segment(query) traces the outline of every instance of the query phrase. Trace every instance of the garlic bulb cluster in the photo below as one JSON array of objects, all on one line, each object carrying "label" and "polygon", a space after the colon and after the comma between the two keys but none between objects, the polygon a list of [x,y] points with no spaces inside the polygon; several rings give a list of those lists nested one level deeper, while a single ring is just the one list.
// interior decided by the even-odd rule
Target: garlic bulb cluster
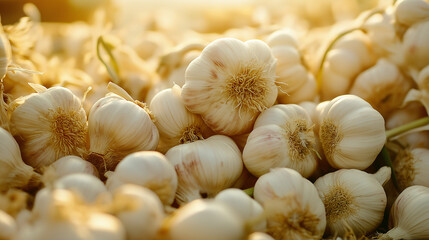
[{"label": "garlic bulb cluster", "polygon": [[414,149],[401,151],[396,157],[393,163],[393,167],[399,186],[403,189],[413,185],[420,185],[424,186],[429,187],[429,174],[428,176],[429,168],[429,149],[421,148],[416,148]]},{"label": "garlic bulb cluster", "polygon": [[395,7],[395,18],[397,23],[404,25],[408,27],[418,22],[425,21],[429,19],[429,3],[424,0],[401,0],[396,2]]},{"label": "garlic bulb cluster", "polygon": [[429,235],[429,188],[424,186],[411,186],[402,191],[395,201],[390,211],[389,222],[392,229],[378,239],[389,240],[412,239],[428,239]]},{"label": "garlic bulb cluster", "polygon": [[153,116],[156,119],[155,124],[157,126],[160,136],[160,142],[157,150],[166,153],[170,148],[180,144],[200,140],[208,137],[213,134],[211,130],[204,122],[201,117],[188,111],[181,100],[181,88],[177,85],[172,86],[174,87],[161,91],[155,95],[150,104]]},{"label": "garlic bulb cluster", "polygon": [[276,239],[320,239],[323,235],[326,226],[325,209],[316,189],[310,181],[302,177],[299,173],[294,170],[286,168],[277,168],[259,178],[255,185],[254,194],[255,199],[264,207],[267,220],[267,232]]},{"label": "garlic bulb cluster", "polygon": [[23,162],[18,144],[17,143],[11,134],[2,128],[0,128],[0,191],[5,191],[11,188],[22,188],[30,190],[34,190],[36,188],[41,184],[40,179],[40,175],[34,171],[34,169]]},{"label": "garlic bulb cluster", "polygon": [[21,149],[24,161],[32,167],[39,168],[50,164],[63,156],[72,155],[82,156],[86,152],[87,123],[86,114],[79,99],[68,89],[61,87],[54,87],[47,89],[39,85],[34,86],[38,91],[38,93],[34,93],[17,102],[18,106],[13,111],[11,117],[11,123],[13,132],[22,142],[22,147]]},{"label": "garlic bulb cluster", "polygon": [[186,108],[193,113],[200,114],[206,124],[217,133],[228,135],[237,135],[246,133],[251,131],[253,124],[260,112],[273,105],[277,97],[277,87],[275,83],[276,61],[267,45],[259,40],[250,40],[246,42],[230,38],[223,38],[211,42],[202,52],[200,56],[190,63],[187,69],[181,95]]},{"label": "garlic bulb cluster", "polygon": [[12,240],[17,233],[17,226],[14,219],[5,212],[1,210],[0,211],[0,239],[8,240]]},{"label": "garlic bulb cluster", "polygon": [[156,193],[164,205],[171,205],[174,200],[178,182],[175,170],[172,164],[167,160],[165,156],[158,152],[152,151],[143,151],[131,154],[125,157],[117,166],[114,172],[108,174],[108,179],[106,183],[107,188],[112,191],[122,185],[127,183],[139,185],[149,189]]},{"label": "garlic bulb cluster", "polygon": [[374,231],[381,222],[383,218],[384,211],[387,203],[387,198],[382,185],[390,179],[390,168],[384,166],[376,174],[372,175],[362,171],[354,169],[342,169],[332,173],[329,173],[317,179],[314,184],[324,205],[326,210],[327,232],[333,235],[343,236],[346,232],[347,228],[351,228],[354,234],[358,236]]},{"label": "garlic bulb cluster", "polygon": [[89,142],[89,149],[90,153],[87,158],[98,170],[102,177],[106,171],[113,170],[122,158],[133,152],[149,150],[155,150],[158,144],[159,138],[159,133],[150,116],[146,107],[143,103],[136,101],[121,88],[113,83],[109,83],[108,89],[112,91],[122,95],[122,96],[112,93],[103,98],[99,99],[92,107],[89,113],[88,120]]},{"label": "garlic bulb cluster", "polygon": [[330,165],[335,168],[353,168],[363,170],[371,165],[382,148],[386,140],[384,120],[380,113],[373,109],[369,103],[359,97],[352,95],[342,95],[330,101],[323,109],[319,119],[319,129],[318,133],[323,153]]},{"label": "garlic bulb cluster", "polygon": [[206,139],[184,144],[178,145],[170,149],[165,156],[173,165],[176,171],[178,178],[178,186],[176,194],[176,200],[180,205],[202,197],[214,197],[218,192],[231,186],[238,178],[242,172],[243,165],[240,151],[232,139],[226,136],[220,135],[215,135]]},{"label": "garlic bulb cluster", "polygon": [[280,31],[275,32],[268,37],[267,42],[270,47],[273,54],[277,61],[276,73],[278,76],[276,83],[279,88],[277,101],[280,103],[298,103],[304,101],[310,101],[314,100],[317,94],[317,87],[315,79],[312,73],[307,70],[302,61],[302,57],[298,49],[298,41],[292,33],[288,31]]},{"label": "garlic bulb cluster", "polygon": [[50,165],[50,168],[53,168],[57,177],[62,177],[70,174],[79,173],[83,173],[95,176],[95,177],[99,177],[99,174],[95,166],[88,162],[77,156],[70,155],[61,158],[57,160]]},{"label": "garlic bulb cluster", "polygon": [[260,176],[268,172],[271,168],[286,167],[294,169],[305,177],[309,177],[315,170],[317,165],[316,144],[313,129],[313,124],[307,111],[298,105],[292,104],[278,104],[269,108],[259,115],[254,126],[254,130],[250,133],[243,151],[243,161],[247,169],[255,176]]},{"label": "garlic bulb cluster", "polygon": [[67,189],[74,192],[83,199],[86,203],[90,204],[95,202],[100,195],[105,194],[107,190],[103,182],[98,178],[92,175],[87,174],[83,173],[74,173],[60,178],[54,183],[54,187],[60,189]]}]

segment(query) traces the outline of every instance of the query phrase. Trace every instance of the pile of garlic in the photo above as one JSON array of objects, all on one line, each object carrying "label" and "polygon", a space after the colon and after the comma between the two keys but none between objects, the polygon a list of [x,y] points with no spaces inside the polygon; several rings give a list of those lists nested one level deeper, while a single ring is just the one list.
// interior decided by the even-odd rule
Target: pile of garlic
[{"label": "pile of garlic", "polygon": [[92,20],[85,23],[48,23],[40,21],[40,13],[34,4],[24,5],[26,16],[14,25],[0,25],[0,239],[13,240],[42,239],[174,240],[369,239],[429,239],[429,1],[423,0],[374,1],[374,5],[357,0],[287,1],[272,0],[267,2],[197,4],[188,8],[173,4],[169,7],[138,11],[139,17],[130,21],[133,12],[130,6],[111,1],[94,12]]}]

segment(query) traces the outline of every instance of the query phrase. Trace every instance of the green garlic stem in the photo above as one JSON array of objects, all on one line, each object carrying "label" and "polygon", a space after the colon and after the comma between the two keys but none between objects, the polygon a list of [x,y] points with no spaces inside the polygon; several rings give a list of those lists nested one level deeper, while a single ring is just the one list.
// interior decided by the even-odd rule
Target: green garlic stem
[{"label": "green garlic stem", "polygon": [[389,139],[398,135],[416,128],[424,126],[428,124],[429,124],[429,116],[428,116],[409,123],[392,129],[386,131],[386,138]]},{"label": "green garlic stem", "polygon": [[[98,58],[103,64],[106,68],[114,83],[119,84],[120,80],[118,76],[119,72],[119,68],[116,60],[111,51],[112,47],[107,44],[103,39],[101,35],[97,41],[97,56]],[[104,60],[101,55],[100,47],[101,45],[108,55],[110,59],[111,64],[113,68],[113,70]]]},{"label": "green garlic stem", "polygon": [[243,190],[241,190],[251,197],[253,196],[254,191],[254,187],[250,187],[252,188],[248,188]]}]

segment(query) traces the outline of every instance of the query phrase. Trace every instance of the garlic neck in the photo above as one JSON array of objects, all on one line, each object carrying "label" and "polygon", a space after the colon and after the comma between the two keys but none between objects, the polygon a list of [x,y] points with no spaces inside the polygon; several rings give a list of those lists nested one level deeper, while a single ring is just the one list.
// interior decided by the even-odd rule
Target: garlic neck
[{"label": "garlic neck", "polygon": [[202,133],[200,127],[191,125],[191,126],[186,127],[183,131],[181,138],[180,137],[179,142],[180,144],[189,143],[199,140],[203,140],[204,139],[202,135]]},{"label": "garlic neck", "polygon": [[373,175],[382,186],[383,186],[390,180],[391,176],[391,168],[387,166],[385,166],[381,168],[375,173]]}]

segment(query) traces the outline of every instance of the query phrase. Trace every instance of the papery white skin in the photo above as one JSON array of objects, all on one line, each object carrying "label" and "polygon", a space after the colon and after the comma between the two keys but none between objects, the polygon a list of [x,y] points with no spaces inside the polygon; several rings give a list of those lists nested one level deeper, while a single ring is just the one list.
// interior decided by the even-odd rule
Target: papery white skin
[{"label": "papery white skin", "polygon": [[429,19],[429,4],[427,1],[423,0],[399,0],[401,1],[396,1],[395,6],[395,15],[396,21],[403,25],[410,26],[418,22],[425,21]]},{"label": "papery white skin", "polygon": [[427,43],[427,39],[429,39],[429,21],[422,21],[424,22],[417,23],[408,29],[404,35],[403,40],[403,51],[406,65],[409,67],[413,67],[417,69],[421,69],[425,67],[429,64],[429,47]]},{"label": "papery white skin", "polygon": [[277,97],[277,87],[275,83],[275,69],[276,61],[267,45],[259,40],[250,40],[244,43],[236,39],[228,38],[222,38],[212,42],[203,50],[200,56],[190,63],[186,71],[185,78],[181,96],[185,105],[189,111],[201,115],[206,124],[217,133],[228,135],[237,135],[249,132],[252,128],[253,124],[260,112],[273,105]]},{"label": "papery white skin", "polygon": [[87,129],[86,114],[79,99],[68,89],[61,87],[53,87],[38,93],[34,93],[25,97],[24,102],[17,107],[13,112],[11,118],[11,122],[14,134],[24,142],[21,149],[24,161],[35,168],[46,166],[63,156],[72,155],[81,156],[86,150],[86,139]]},{"label": "papery white skin", "polygon": [[155,239],[157,233],[165,216],[163,208],[163,205],[156,194],[145,188],[135,185],[129,184],[125,184],[116,189],[113,194],[113,214],[122,222],[127,234],[127,239],[132,240],[138,240],[143,238],[148,240]]},{"label": "papery white skin", "polygon": [[269,235],[265,233],[261,232],[255,232],[251,234],[250,234],[247,239],[248,240],[274,240],[274,238],[273,238]]},{"label": "papery white skin", "polygon": [[232,212],[233,212],[242,219],[242,221],[250,226],[250,232],[255,232],[260,231],[262,232],[266,230],[266,221],[264,217],[263,218],[264,211],[262,207],[258,202],[253,199],[243,191],[239,189],[234,188],[230,188],[224,190],[217,194],[215,198],[214,198],[216,202],[222,203],[228,206]]},{"label": "papery white skin", "polygon": [[426,111],[426,113],[429,113],[429,65],[428,65],[418,72],[416,71],[412,71],[413,78],[416,83],[418,87],[418,89],[411,89],[408,93],[404,100],[404,104],[414,101],[418,101],[425,107]]},{"label": "papery white skin", "polygon": [[380,113],[373,109],[369,103],[359,97],[352,95],[342,95],[330,101],[324,108],[320,116],[320,127],[318,133],[324,155],[331,166],[335,168],[348,168],[365,169],[372,164],[381,150],[386,140],[384,120]]},{"label": "papery white skin", "polygon": [[417,186],[419,185],[406,188],[396,199],[391,209],[389,219],[389,225],[392,229],[382,236],[380,239],[398,240],[403,239],[427,239],[429,235],[429,188],[424,186]]},{"label": "papery white skin", "polygon": [[303,108],[298,105],[292,104],[278,104],[264,111],[257,119],[254,126],[254,130],[250,133],[243,151],[243,161],[247,169],[255,176],[260,176],[268,172],[271,168],[284,167],[292,168],[296,170],[305,177],[309,176],[315,171],[317,164],[317,160],[315,140],[314,134],[312,129],[313,124],[308,113]]},{"label": "papery white skin", "polygon": [[199,240],[203,239],[208,240],[235,240],[244,238],[245,235],[244,222],[237,216],[225,205],[212,200],[195,200],[180,208],[175,212],[163,227],[167,233],[170,240]]},{"label": "papery white skin", "polygon": [[7,72],[8,65],[10,64],[12,55],[10,43],[3,30],[3,27],[0,23],[0,80],[2,80],[5,76]]},{"label": "papery white skin", "polygon": [[0,191],[7,191],[8,189],[16,187],[17,188],[24,187],[33,182],[38,175],[34,171],[32,167],[24,163],[21,157],[19,146],[13,137],[9,132],[2,128],[0,128],[0,187]]},{"label": "papery white skin", "polygon": [[172,148],[165,155],[169,161],[173,164],[177,174],[179,183],[175,198],[180,205],[198,198],[205,194],[209,197],[215,196],[218,192],[231,186],[238,178],[242,172],[243,166],[240,151],[231,138],[221,135],[215,135],[204,140],[200,140],[190,143],[179,145]]},{"label": "papery white skin", "polygon": [[399,186],[404,189],[407,187],[414,185],[420,185],[424,186],[429,187],[429,149],[421,148],[417,148],[410,150],[406,150],[403,152],[398,154],[394,162],[393,160],[393,166]]},{"label": "papery white skin", "polygon": [[92,175],[87,174],[83,173],[73,173],[75,174],[70,174],[62,177],[56,180],[54,184],[55,188],[63,189],[67,189],[77,194],[88,204],[95,203],[95,202],[99,196],[107,192],[107,190],[103,182],[98,178]]},{"label": "papery white skin", "polygon": [[201,117],[188,111],[181,100],[181,88],[177,85],[172,86],[174,87],[161,91],[155,95],[150,104],[153,116],[156,119],[155,124],[157,126],[160,136],[160,143],[158,147],[158,151],[165,153],[170,148],[179,144],[208,137],[212,135],[211,129],[205,124]]},{"label": "papery white skin", "polygon": [[94,165],[93,165],[89,162],[84,160],[81,158],[77,156],[70,155],[61,158],[57,160],[50,165],[55,171],[55,172],[58,177],[62,177],[70,174],[79,173],[83,173],[91,175],[96,177],[100,177],[97,170]]},{"label": "papery white skin", "polygon": [[125,157],[117,166],[114,172],[108,176],[108,179],[106,183],[107,188],[112,191],[124,184],[129,183],[138,185],[149,189],[156,193],[161,200],[166,205],[171,205],[174,200],[178,182],[177,175],[173,166],[162,153],[151,151],[143,151],[131,154]]},{"label": "papery white skin", "polygon": [[330,234],[342,236],[346,233],[349,227],[357,236],[371,232],[377,228],[382,221],[384,212],[387,202],[387,198],[382,185],[390,176],[381,174],[378,177],[356,169],[341,169],[318,178],[314,184],[324,204],[326,209],[327,229]]},{"label": "papery white skin", "polygon": [[8,240],[12,240],[13,238],[17,233],[17,226],[14,219],[4,211],[0,210],[0,239]]},{"label": "papery white skin", "polygon": [[299,173],[292,169],[284,168],[275,168],[268,173],[260,177],[255,184],[254,193],[255,198],[264,208],[267,215],[267,228],[269,233],[277,239],[320,239],[323,235],[326,226],[325,209],[316,189],[310,181],[302,177]]}]

